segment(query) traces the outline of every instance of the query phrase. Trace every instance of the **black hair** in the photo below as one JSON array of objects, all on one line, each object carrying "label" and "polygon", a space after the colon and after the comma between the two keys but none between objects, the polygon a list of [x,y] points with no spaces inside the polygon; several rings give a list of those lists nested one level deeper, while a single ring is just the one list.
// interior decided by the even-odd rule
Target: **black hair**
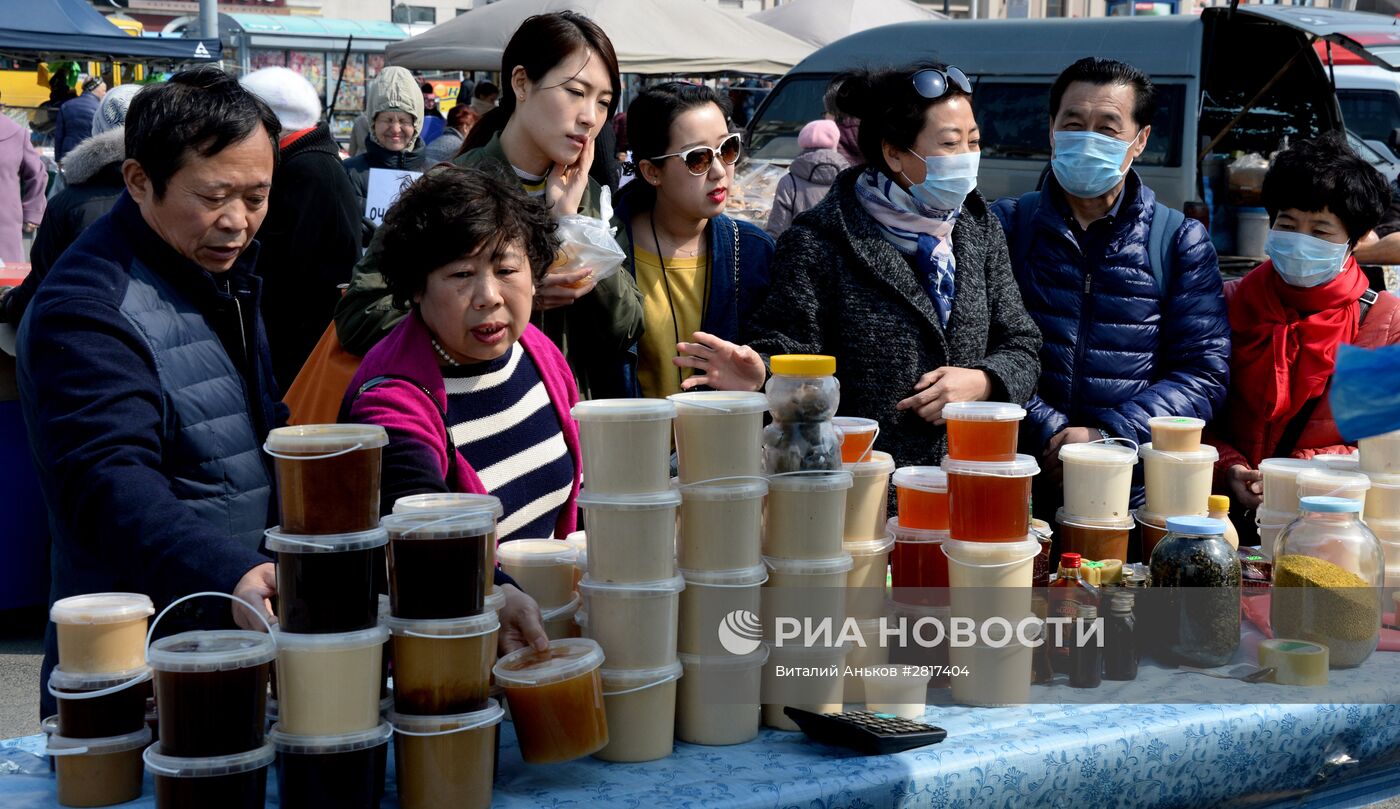
[{"label": "black hair", "polygon": [[473,97],[484,99],[493,96],[499,95],[500,91],[498,86],[488,80],[483,80],[475,85],[473,92]]},{"label": "black hair", "polygon": [[[601,28],[589,18],[572,11],[562,11],[528,17],[518,27],[502,53],[501,79],[509,85],[514,69],[522,66],[529,81],[538,83],[555,67],[571,55],[582,49],[590,50],[602,60],[612,83],[613,94],[608,107],[608,119],[615,113],[621,93],[619,65],[613,45]],[[516,98],[513,92],[502,92],[498,106],[486,114],[473,129],[464,145],[465,151],[483,146],[498,132],[503,129],[515,110]],[[475,92],[480,97],[483,85],[478,85]]]},{"label": "black hair", "polygon": [[388,288],[397,306],[408,309],[414,296],[425,290],[428,275],[439,267],[486,249],[497,256],[509,245],[519,243],[523,248],[536,284],[542,281],[556,257],[561,242],[556,234],[557,225],[540,200],[530,198],[515,178],[475,169],[444,167],[429,171],[402,192],[386,214],[379,230],[382,238],[380,264]]},{"label": "black hair", "polygon": [[1280,211],[1291,209],[1316,213],[1325,208],[1340,218],[1352,246],[1378,225],[1391,201],[1391,188],[1383,175],[1352,150],[1341,132],[1332,132],[1310,140],[1300,140],[1276,155],[1265,177],[1262,188],[1262,199],[1272,224]]},{"label": "black hair", "polygon": [[831,86],[836,89],[830,100],[838,113],[860,120],[857,141],[860,152],[866,163],[888,175],[889,169],[884,157],[883,145],[887,142],[898,148],[911,149],[926,123],[926,111],[934,105],[956,97],[969,97],[961,89],[950,83],[948,92],[936,99],[924,98],[915,88],[911,77],[922,69],[947,70],[947,64],[929,61],[912,64],[901,68],[874,70],[864,69],[844,73],[832,79]]},{"label": "black hair", "polygon": [[435,92],[433,87],[431,83],[427,82],[422,82],[420,85],[420,92],[423,94],[432,94]]},{"label": "black hair", "polygon": [[[718,107],[728,123],[731,112],[729,100],[707,85],[673,81],[646,87],[627,108],[627,134],[632,153],[632,166],[638,166],[641,162],[670,153],[671,128],[678,117],[691,110],[713,104]],[[655,203],[656,189],[639,176],[624,188],[628,205],[633,211],[649,210]]]},{"label": "black hair", "polygon": [[138,163],[149,178],[156,199],[162,198],[170,180],[192,157],[209,158],[255,134],[260,125],[269,141],[275,169],[279,156],[278,141],[282,129],[275,115],[265,102],[247,90],[231,75],[215,67],[204,66],[177,73],[164,83],[148,87],[131,99],[125,123],[125,155]]},{"label": "black hair", "polygon": [[1072,64],[1058,75],[1051,87],[1049,101],[1049,115],[1052,120],[1057,116],[1063,96],[1070,84],[1077,82],[1085,82],[1096,86],[1121,85],[1133,87],[1134,94],[1133,119],[1140,129],[1151,124],[1156,111],[1156,89],[1149,77],[1139,69],[1125,62],[1097,57],[1085,57]]}]

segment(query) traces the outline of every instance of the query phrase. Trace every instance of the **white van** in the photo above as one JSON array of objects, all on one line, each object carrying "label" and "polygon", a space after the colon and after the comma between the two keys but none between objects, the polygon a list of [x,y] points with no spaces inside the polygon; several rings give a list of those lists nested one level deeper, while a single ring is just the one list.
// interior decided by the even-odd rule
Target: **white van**
[{"label": "white van", "polygon": [[1048,87],[1059,72],[1082,56],[1099,56],[1124,60],[1149,73],[1158,88],[1158,108],[1148,149],[1134,165],[1163,203],[1200,217],[1207,196],[1204,170],[1216,155],[1271,154],[1286,141],[1342,128],[1342,115],[1325,64],[1311,52],[1315,41],[1331,42],[1375,62],[1400,68],[1400,27],[1381,15],[1305,7],[1249,4],[1236,9],[1208,8],[1200,15],[1055,20],[937,21],[899,24],[859,32],[820,49],[790,71],[771,92],[747,128],[748,155],[755,160],[788,161],[797,154],[796,135],[805,123],[823,115],[823,95],[833,75],[852,68],[903,65],[917,60],[936,59],[961,67],[974,82],[974,105],[982,132],[981,190],[990,199],[1033,190],[1049,160]]}]

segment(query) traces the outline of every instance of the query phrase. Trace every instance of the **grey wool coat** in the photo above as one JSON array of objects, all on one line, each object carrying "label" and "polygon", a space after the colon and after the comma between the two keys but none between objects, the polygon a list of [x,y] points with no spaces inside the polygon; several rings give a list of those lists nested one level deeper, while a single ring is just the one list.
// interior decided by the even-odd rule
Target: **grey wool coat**
[{"label": "grey wool coat", "polygon": [[768,298],[749,323],[748,344],[763,355],[806,353],[835,355],[841,388],[840,415],[875,419],[881,425],[876,447],[892,454],[898,466],[940,463],[946,451],[945,430],[908,411],[896,410],[897,403],[911,394],[921,375],[947,365],[987,371],[992,383],[989,399],[1022,403],[1033,393],[1039,374],[1040,331],[1026,312],[1013,277],[1003,230],[976,190],[966,200],[952,236],[956,266],[956,292],[947,330],[941,327],[935,309],[909,260],[887,241],[858,200],[854,189],[861,167],[842,172],[828,197],[798,217],[777,243]]}]

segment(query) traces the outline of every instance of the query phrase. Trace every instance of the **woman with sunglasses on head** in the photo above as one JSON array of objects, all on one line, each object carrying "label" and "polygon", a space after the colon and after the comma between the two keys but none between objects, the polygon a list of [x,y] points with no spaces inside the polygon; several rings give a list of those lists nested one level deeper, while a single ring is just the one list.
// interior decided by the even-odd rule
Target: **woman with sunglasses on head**
[{"label": "woman with sunglasses on head", "polygon": [[[565,11],[528,17],[515,32],[502,54],[502,75],[507,78],[499,104],[474,125],[453,165],[497,172],[518,182],[530,196],[542,200],[556,219],[576,213],[600,219],[608,205],[599,185],[588,177],[594,156],[594,140],[615,110],[621,90],[616,54],[605,33],[591,19]],[[532,321],[562,349],[586,398],[629,395],[626,354],[641,332],[642,302],[630,273],[619,272],[595,282],[591,268],[565,272],[550,272],[539,284],[534,297]],[[379,249],[376,242],[358,264],[349,289],[337,308],[335,325],[341,343],[351,354],[364,355],[406,315],[392,300],[379,269]]]},{"label": "woman with sunglasses on head", "polygon": [[1025,311],[1012,276],[1005,238],[976,185],[980,146],[969,81],[957,68],[927,64],[898,70],[862,71],[840,76],[836,102],[841,112],[860,120],[859,145],[865,164],[842,172],[828,197],[798,217],[778,241],[770,292],[749,326],[750,343],[742,347],[703,333],[684,346],[677,364],[697,370],[684,385],[759,391],[766,378],[766,355],[808,353],[835,355],[842,390],[839,414],[875,419],[881,424],[877,447],[892,454],[899,465],[937,464],[946,452],[942,413],[948,403],[988,400],[1022,403],[1032,393],[1039,371],[1040,333]]},{"label": "woman with sunglasses on head", "polygon": [[729,131],[727,103],[713,89],[699,84],[671,82],[647,88],[628,108],[628,131],[637,176],[620,194],[618,204],[619,239],[629,256],[628,265],[643,296],[644,330],[637,347],[637,394],[658,398],[679,392],[689,369],[673,364],[679,342],[700,331],[738,341],[741,326],[765,296],[774,242],[760,229],[722,214],[734,179],[734,166],[740,155],[740,135]]}]

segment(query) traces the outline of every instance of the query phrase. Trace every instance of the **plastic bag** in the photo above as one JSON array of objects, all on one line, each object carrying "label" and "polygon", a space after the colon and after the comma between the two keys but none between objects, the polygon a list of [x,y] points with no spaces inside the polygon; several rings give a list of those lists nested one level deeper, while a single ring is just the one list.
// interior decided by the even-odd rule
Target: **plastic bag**
[{"label": "plastic bag", "polygon": [[1334,419],[1342,436],[1350,442],[1400,429],[1400,344],[1371,350],[1341,344],[1338,352],[1331,387],[1330,402]]},{"label": "plastic bag", "polygon": [[562,241],[558,256],[550,268],[550,272],[569,272],[591,268],[595,281],[599,282],[614,274],[626,259],[626,255],[617,242],[607,221],[581,215],[569,215],[559,219],[557,232]]}]

